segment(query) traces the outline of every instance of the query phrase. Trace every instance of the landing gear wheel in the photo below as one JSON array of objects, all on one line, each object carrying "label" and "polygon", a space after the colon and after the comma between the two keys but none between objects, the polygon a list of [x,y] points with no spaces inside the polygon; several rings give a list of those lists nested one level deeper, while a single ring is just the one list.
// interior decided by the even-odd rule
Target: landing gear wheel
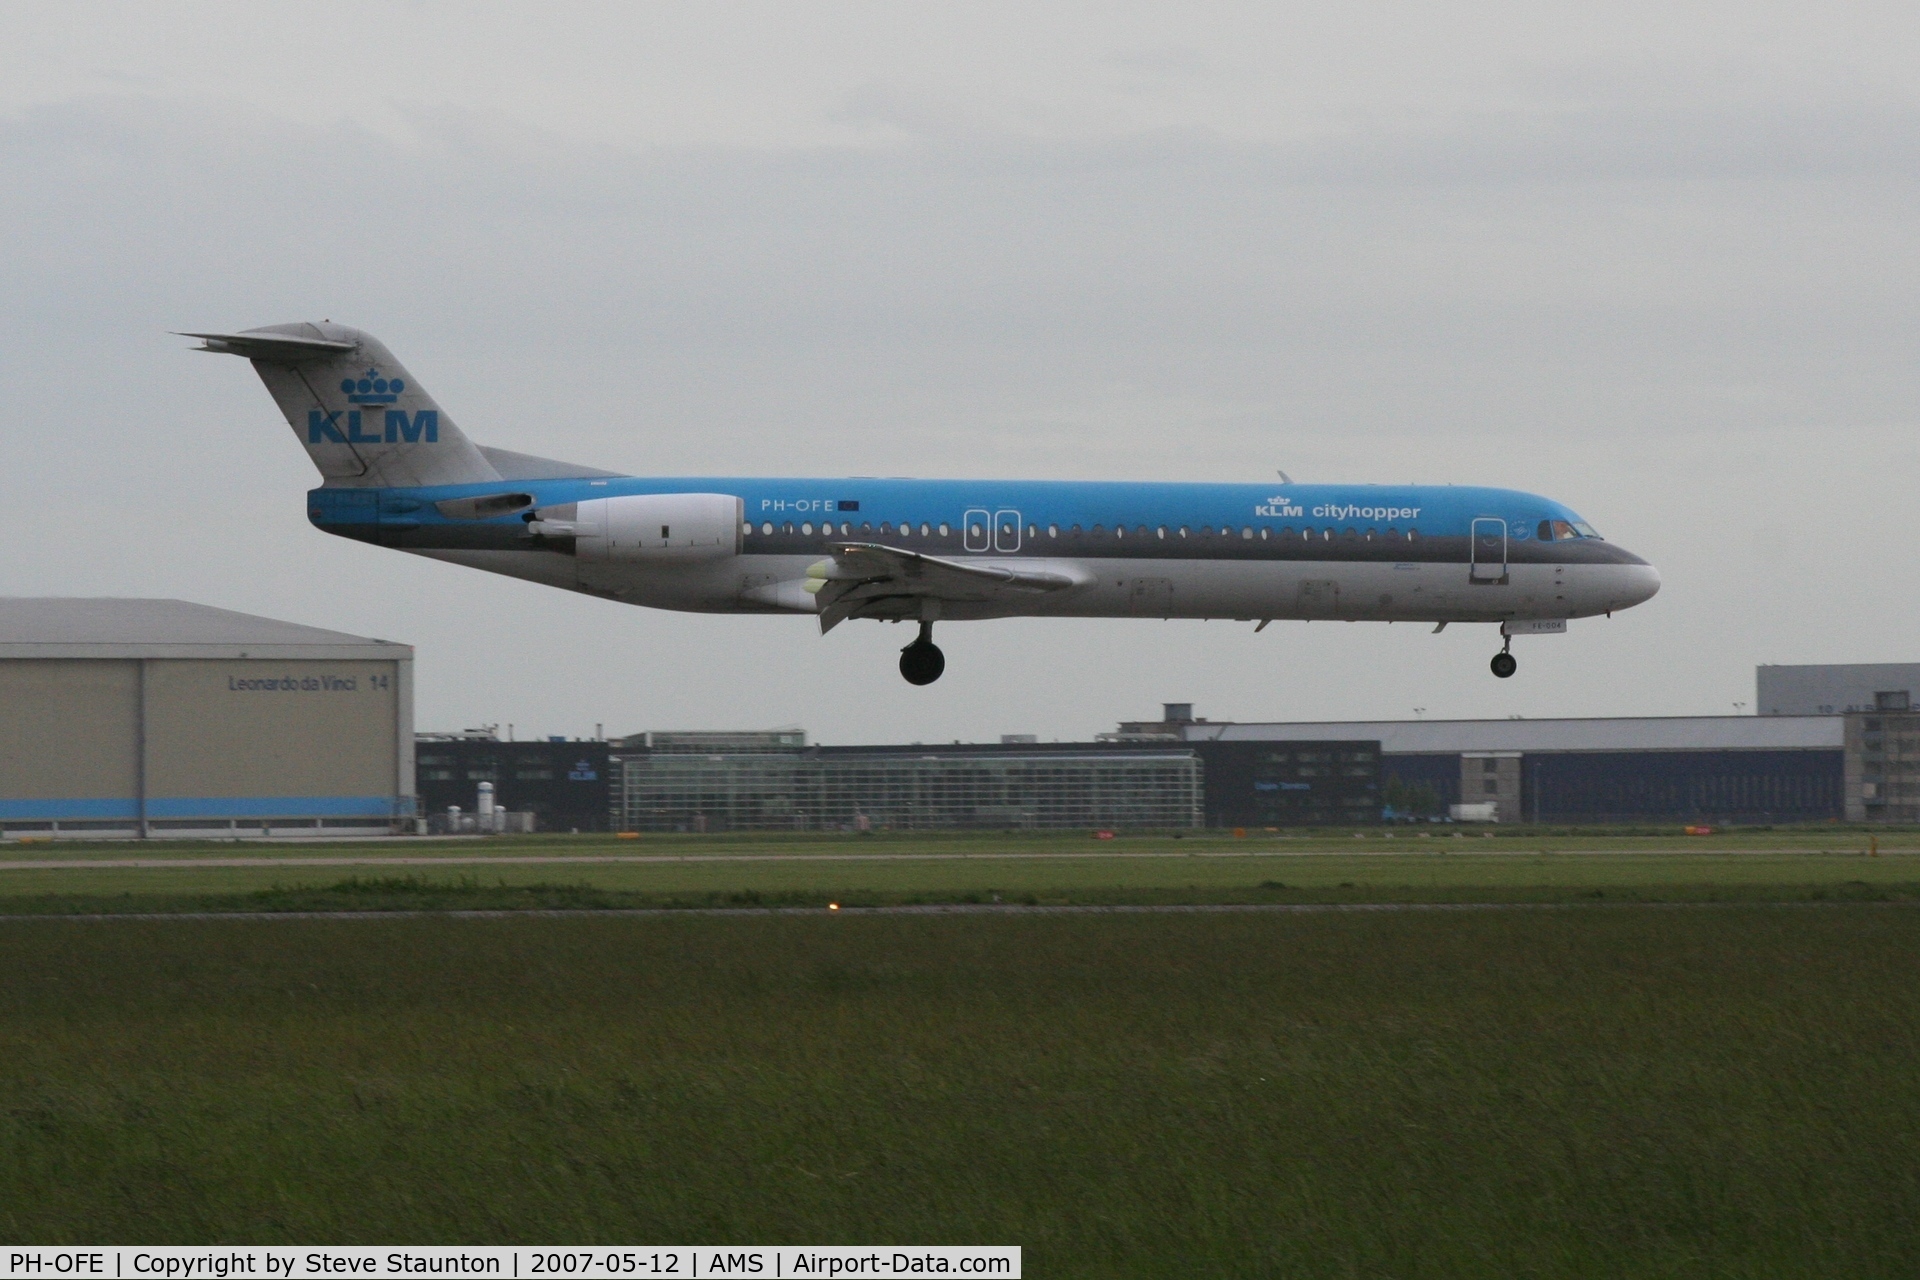
[{"label": "landing gear wheel", "polygon": [[916,642],[902,649],[899,665],[902,676],[911,684],[918,686],[930,685],[939,678],[944,670],[944,655],[938,647],[929,643],[924,645]]},{"label": "landing gear wheel", "polygon": [[945,662],[943,653],[931,640],[931,623],[922,622],[919,636],[915,641],[902,649],[899,664],[900,673],[909,683],[918,686],[925,686],[939,679],[944,670]]},{"label": "landing gear wheel", "polygon": [[1504,679],[1511,677],[1517,671],[1517,660],[1508,652],[1504,650],[1491,659],[1490,668],[1494,676]]}]

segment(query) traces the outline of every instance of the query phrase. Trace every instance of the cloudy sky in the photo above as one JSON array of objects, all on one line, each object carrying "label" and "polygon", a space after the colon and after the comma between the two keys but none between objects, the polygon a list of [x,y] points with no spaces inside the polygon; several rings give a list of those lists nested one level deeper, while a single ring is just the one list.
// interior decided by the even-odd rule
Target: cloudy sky
[{"label": "cloudy sky", "polygon": [[[0,455],[15,531],[0,593],[168,596],[415,643],[422,727],[513,723],[520,735],[802,725],[821,742],[1083,737],[1177,699],[1232,719],[1724,713],[1751,702],[1755,663],[1920,660],[1915,538],[1920,474],[1920,13],[1901,5],[1745,4],[772,4],[168,6],[73,3],[0,7]],[[1660,567],[1666,589],[1642,609],[1518,644],[1519,676],[1490,678],[1491,629],[1341,624],[1016,620],[943,626],[948,676],[916,691],[893,670],[903,627],[656,614],[324,537],[304,520],[310,465],[243,362],[194,354],[167,332],[325,317],[375,331],[479,442],[640,473],[1073,477],[1491,483],[1551,494]]]}]

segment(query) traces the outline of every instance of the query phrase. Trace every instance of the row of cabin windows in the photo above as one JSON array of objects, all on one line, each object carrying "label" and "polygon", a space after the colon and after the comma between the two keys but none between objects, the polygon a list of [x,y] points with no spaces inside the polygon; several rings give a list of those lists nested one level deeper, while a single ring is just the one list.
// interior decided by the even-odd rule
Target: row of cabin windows
[{"label": "row of cabin windows", "polygon": [[[1196,532],[1189,526],[1126,527],[1095,524],[1088,530],[1075,523],[1064,530],[1055,523],[1045,527],[1047,538],[1092,536],[1122,539],[1131,536],[1141,539],[1238,538],[1244,541],[1336,541],[1419,540],[1418,530],[1390,526],[1383,532],[1376,527],[1339,529],[1330,526],[1323,529],[1283,527],[1223,526],[1217,531],[1208,524]],[[774,524],[770,522],[742,524],[743,534],[814,535],[816,526],[810,522]],[[861,522],[858,532],[862,535],[913,537],[916,527],[910,523],[881,522],[877,528],[870,522]],[[917,527],[919,537],[951,537],[952,527],[946,523],[935,525],[921,523]],[[989,530],[977,522],[967,528],[970,539],[986,540]],[[1011,539],[1017,531],[1016,525],[1004,524],[997,530],[1000,539]],[[856,527],[850,522],[842,522],[836,530],[840,536],[853,536]],[[1024,535],[1031,542],[1042,533],[1038,524],[1027,524]],[[837,527],[830,521],[819,525],[820,534],[833,537]]]}]

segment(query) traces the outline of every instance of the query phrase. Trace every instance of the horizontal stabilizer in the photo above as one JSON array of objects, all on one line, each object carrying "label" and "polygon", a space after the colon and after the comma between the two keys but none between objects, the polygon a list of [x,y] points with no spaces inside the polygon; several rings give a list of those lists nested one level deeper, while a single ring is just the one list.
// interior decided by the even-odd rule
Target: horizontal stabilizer
[{"label": "horizontal stabilizer", "polygon": [[283,363],[294,363],[335,357],[355,350],[359,344],[320,338],[261,332],[239,333],[205,333],[181,332],[176,335],[198,338],[204,342],[201,351],[238,355],[245,358]]}]

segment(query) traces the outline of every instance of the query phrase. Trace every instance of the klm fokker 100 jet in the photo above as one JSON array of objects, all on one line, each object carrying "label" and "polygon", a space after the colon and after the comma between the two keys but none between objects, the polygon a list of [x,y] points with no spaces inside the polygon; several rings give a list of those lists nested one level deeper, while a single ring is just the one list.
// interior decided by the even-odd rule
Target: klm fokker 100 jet
[{"label": "klm fokker 100 jet", "polygon": [[334,323],[294,323],[232,333],[196,333],[206,350],[248,357],[324,478],[308,495],[308,517],[323,532],[632,604],[685,611],[816,615],[823,633],[849,618],[918,623],[918,637],[901,651],[900,673],[916,686],[939,679],[945,659],[931,638],[934,622],[1021,616],[1283,619],[1497,624],[1504,640],[1490,667],[1502,679],[1515,673],[1511,636],[1564,631],[1568,619],[1611,613],[1648,600],[1660,587],[1658,572],[1555,501],[1518,491],[1468,487],[922,480],[634,477],[474,444],[374,336]]}]

